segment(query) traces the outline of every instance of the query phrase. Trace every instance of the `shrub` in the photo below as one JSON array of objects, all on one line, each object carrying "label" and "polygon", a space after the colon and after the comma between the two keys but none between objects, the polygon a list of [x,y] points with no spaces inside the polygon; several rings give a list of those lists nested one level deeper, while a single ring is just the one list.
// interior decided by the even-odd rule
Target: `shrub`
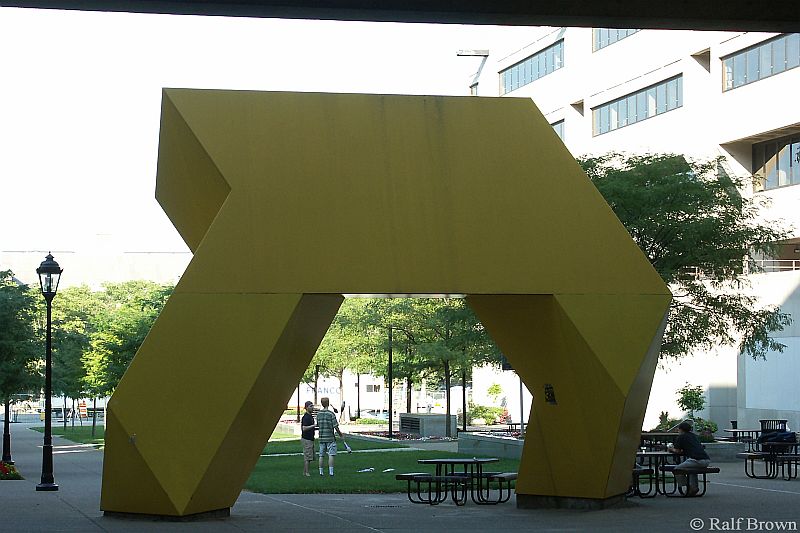
[{"label": "shrub", "polygon": [[681,419],[670,418],[668,412],[662,411],[659,416],[659,424],[651,431],[667,431],[674,427],[682,421]]},{"label": "shrub", "polygon": [[0,462],[0,480],[20,480],[24,479],[14,466],[6,463]]},{"label": "shrub", "polygon": [[713,442],[714,438],[713,434],[719,429],[715,422],[705,420],[697,416],[693,421],[693,431],[698,434],[699,440],[702,442]]},{"label": "shrub", "polygon": [[381,419],[377,418],[358,418],[354,420],[354,423],[358,424],[371,425],[388,424],[388,420]]},{"label": "shrub", "polygon": [[[507,417],[507,411],[502,407],[480,406],[469,402],[468,406],[467,421],[468,425],[472,423],[473,419],[479,418],[484,419],[487,424],[493,424],[496,422],[503,422]],[[458,413],[458,423],[463,425],[463,417],[462,413]]]}]

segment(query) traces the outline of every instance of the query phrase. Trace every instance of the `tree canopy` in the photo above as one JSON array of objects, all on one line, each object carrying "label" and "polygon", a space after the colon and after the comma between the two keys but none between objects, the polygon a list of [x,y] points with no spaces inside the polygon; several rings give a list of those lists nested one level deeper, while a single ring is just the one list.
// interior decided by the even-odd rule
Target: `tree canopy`
[{"label": "tree canopy", "polygon": [[583,168],[674,295],[666,331],[661,346],[661,357],[679,357],[697,349],[709,350],[719,345],[738,345],[740,351],[754,358],[764,358],[768,351],[782,351],[784,346],[771,336],[791,323],[791,317],[775,306],[759,306],[757,299],[743,291],[747,286],[748,257],[772,254],[778,242],[789,236],[781,224],[762,220],[759,214],[761,205],[755,200],[742,194],[748,184],[748,180],[730,175],[724,171],[721,159],[694,161],[672,154],[627,155],[612,153],[603,156],[579,159]]},{"label": "tree canopy", "polygon": [[34,314],[36,306],[35,294],[26,286],[17,281],[10,270],[0,271],[0,400],[4,403],[14,394],[32,390],[37,387],[40,376],[37,363],[41,355],[40,345],[35,329]]}]

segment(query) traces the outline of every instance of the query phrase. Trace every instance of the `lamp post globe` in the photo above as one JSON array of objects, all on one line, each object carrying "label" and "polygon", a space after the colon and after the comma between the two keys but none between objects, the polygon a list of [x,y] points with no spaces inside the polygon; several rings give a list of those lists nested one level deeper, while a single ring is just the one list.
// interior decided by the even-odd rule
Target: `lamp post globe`
[{"label": "lamp post globe", "polygon": [[46,339],[45,393],[45,422],[41,481],[36,487],[36,491],[58,491],[58,485],[54,483],[51,423],[52,370],[51,308],[53,299],[56,295],[61,274],[63,270],[49,252],[45,259],[36,271],[39,277],[41,291],[46,301],[47,316]]}]

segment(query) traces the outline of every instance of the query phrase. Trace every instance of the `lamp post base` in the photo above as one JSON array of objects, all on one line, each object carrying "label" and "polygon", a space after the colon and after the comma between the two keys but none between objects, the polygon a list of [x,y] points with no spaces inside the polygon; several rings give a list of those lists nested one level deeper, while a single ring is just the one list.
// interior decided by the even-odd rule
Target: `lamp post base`
[{"label": "lamp post base", "polygon": [[36,485],[36,491],[58,491],[59,488],[57,484],[53,483],[41,483]]}]

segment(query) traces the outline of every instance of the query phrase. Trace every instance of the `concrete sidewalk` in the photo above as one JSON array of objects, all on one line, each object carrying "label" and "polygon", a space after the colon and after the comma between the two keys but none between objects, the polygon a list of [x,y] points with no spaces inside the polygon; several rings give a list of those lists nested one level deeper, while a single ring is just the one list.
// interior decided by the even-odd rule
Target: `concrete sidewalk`
[{"label": "concrete sidewalk", "polygon": [[601,511],[546,510],[518,510],[513,501],[502,505],[457,507],[450,503],[433,506],[411,504],[404,494],[344,494],[265,495],[242,492],[228,519],[183,523],[105,518],[99,508],[103,452],[54,437],[55,479],[61,490],[51,493],[34,491],[40,477],[42,434],[12,423],[12,456],[26,481],[0,481],[0,501],[4,512],[0,518],[0,531],[83,531],[296,531],[300,532],[339,531],[418,532],[437,531],[648,531],[779,530],[778,522],[789,522],[782,529],[797,530],[800,525],[800,481],[752,480],[744,477],[742,464],[720,464],[721,471],[703,498],[685,499],[659,497],[647,500],[635,498],[618,508]]}]

